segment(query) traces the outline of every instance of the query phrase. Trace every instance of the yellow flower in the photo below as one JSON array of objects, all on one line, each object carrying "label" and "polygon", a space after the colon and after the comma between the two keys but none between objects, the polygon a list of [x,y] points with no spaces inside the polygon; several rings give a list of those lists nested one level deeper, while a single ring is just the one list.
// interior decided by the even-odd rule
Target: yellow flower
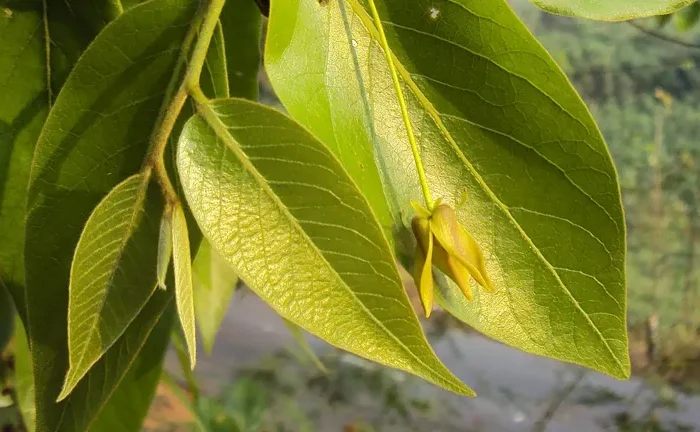
[{"label": "yellow flower", "polygon": [[454,210],[449,206],[437,200],[432,214],[415,202],[411,202],[417,213],[412,222],[412,228],[418,244],[416,248],[414,266],[414,278],[427,318],[432,310],[434,287],[432,273],[432,264],[455,282],[468,300],[473,298],[470,286],[470,276],[489,293],[495,291],[486,271],[484,258],[480,248],[471,235],[459,224]]}]

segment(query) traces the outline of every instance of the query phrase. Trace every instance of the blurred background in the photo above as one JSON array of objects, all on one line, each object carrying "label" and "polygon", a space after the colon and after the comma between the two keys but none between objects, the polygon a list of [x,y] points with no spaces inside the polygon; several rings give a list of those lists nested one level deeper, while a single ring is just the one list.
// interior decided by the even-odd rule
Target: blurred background
[{"label": "blurred background", "polygon": [[[596,372],[526,354],[486,338],[444,314],[437,313],[426,325],[428,336],[446,365],[480,394],[476,399],[459,398],[410,376],[375,365],[335,349],[310,336],[291,332],[283,321],[241,284],[225,317],[211,357],[199,356],[196,375],[182,374],[182,351],[174,345],[166,360],[166,371],[145,426],[147,431],[273,432],[514,431],[700,431],[700,160],[700,25],[695,25],[700,8],[698,4],[672,16],[615,24],[564,18],[540,12],[526,0],[510,0],[513,7],[570,78],[598,122],[610,148],[620,176],[628,230],[628,277],[630,346],[634,377],[623,383]],[[280,106],[265,76],[260,76],[261,101]],[[414,294],[411,278],[405,277],[408,290]]]}]

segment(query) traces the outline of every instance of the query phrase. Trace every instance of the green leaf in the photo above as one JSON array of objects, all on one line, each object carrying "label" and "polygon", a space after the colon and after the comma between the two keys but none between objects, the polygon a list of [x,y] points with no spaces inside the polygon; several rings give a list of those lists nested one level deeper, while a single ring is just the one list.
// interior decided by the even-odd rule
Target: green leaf
[{"label": "green leaf", "polygon": [[14,385],[17,397],[17,400],[26,432],[34,432],[36,428],[36,414],[34,386],[34,382],[32,370],[32,360],[27,337],[22,321],[18,315],[15,319],[16,326],[16,330],[13,341],[15,370],[14,371]]},{"label": "green leaf", "polygon": [[[486,335],[525,351],[587,366],[621,378],[629,375],[626,326],[625,229],[616,172],[597,126],[562,72],[503,0],[464,4],[447,0],[417,0],[413,2],[386,0],[378,5],[393,53],[433,196],[455,207],[466,191],[466,204],[457,210],[458,219],[484,251],[486,266],[497,291],[490,295],[475,287],[475,299],[469,303],[453,284],[445,291],[443,305],[459,318]],[[314,2],[294,0],[273,3],[266,52],[267,71],[276,91],[290,113],[319,137],[327,136],[336,118],[359,124],[354,137],[339,132],[332,138],[341,153],[351,152],[361,142],[376,142],[381,169],[391,189],[386,195],[399,197],[402,218],[396,218],[394,229],[398,238],[405,233],[413,213],[408,200],[422,201],[418,178],[386,61],[377,40],[378,32],[367,10],[356,0],[330,2],[325,8]],[[326,110],[319,108],[342,89],[343,103]],[[315,95],[306,103],[297,94]]]},{"label": "green leaf", "polygon": [[177,205],[173,208],[172,215],[173,263],[175,278],[175,285],[177,308],[179,319],[183,332],[190,359],[190,368],[194,369],[196,362],[196,337],[194,303],[193,294],[192,275],[190,245],[186,220],[182,205]]},{"label": "green leaf", "polygon": [[[357,69],[357,58],[352,55],[352,38],[348,39],[349,35],[338,31],[352,24],[336,14],[332,22],[322,17],[329,17],[329,9],[313,1],[298,11],[298,0],[273,5],[266,44],[266,70],[276,92],[294,118],[311,128],[313,133],[330,148],[366,197],[391,243],[393,239],[392,232],[392,213],[398,212],[399,206],[390,193],[385,197],[380,174],[375,163],[375,153],[381,157],[382,150],[376,147],[376,141],[372,133],[373,127],[371,113],[363,102],[367,96],[355,81],[364,79],[350,72]],[[326,42],[335,36],[340,38],[331,51],[326,51]],[[295,38],[294,55],[284,51],[291,37]],[[311,70],[321,75],[315,77],[297,76]],[[310,17],[297,17],[297,13],[310,13]],[[305,21],[312,26],[302,30]],[[305,51],[304,46],[319,47]],[[288,21],[284,16],[298,18]],[[319,88],[320,82],[328,83]],[[383,178],[388,184],[391,179]]]},{"label": "green leaf", "polygon": [[87,432],[136,432],[142,430],[142,424],[149,410],[163,372],[163,365],[174,318],[173,308],[169,307],[160,319],[146,341],[143,347],[126,374],[114,391],[108,404],[101,410],[99,415],[91,425]]},{"label": "green leaf", "polygon": [[[109,431],[122,432],[141,430],[141,423],[147,412],[161,374],[163,360],[169,338],[173,314],[167,312],[161,319],[147,340],[144,348],[128,370],[127,374],[116,387],[89,430],[93,432]],[[29,347],[21,321],[18,317],[16,321],[18,331],[15,335],[14,342],[15,371],[14,384],[24,425],[28,432],[35,432],[36,412],[34,400],[34,385]],[[159,312],[148,307],[146,313],[154,313],[157,321]],[[98,398],[99,392],[89,392],[89,398]],[[79,405],[75,412],[79,413],[86,405]],[[128,353],[127,347],[121,346],[121,353]],[[72,413],[66,416],[71,422]],[[138,324],[151,325],[143,321]],[[148,317],[149,323],[153,317]]]},{"label": "green leaf", "polygon": [[652,16],[669,14],[696,1],[694,0],[610,0],[604,1],[582,0],[530,0],[537,6],[547,11],[558,14],[604,21],[619,21]]},{"label": "green leaf", "polygon": [[311,361],[311,363],[323,373],[329,373],[325,366],[318,357],[309,343],[304,334],[303,329],[287,319],[283,319],[284,322],[294,339],[296,343],[301,349],[307,359]]},{"label": "green leaf", "polygon": [[261,65],[260,52],[261,24],[261,15],[255,3],[249,0],[227,0],[221,13],[220,20],[222,26],[225,49],[225,57],[227,64],[226,70],[228,75],[229,96],[246,98],[253,100],[257,99],[258,91],[258,71]]},{"label": "green leaf", "polygon": [[0,277],[16,301],[18,311],[22,317],[27,316],[23,292],[24,280],[23,263],[24,223],[26,208],[26,192],[33,149],[47,111],[46,73],[42,26],[42,13],[41,2],[32,2],[24,0],[22,9],[19,3],[0,2],[0,48],[0,92],[2,99],[0,106],[0,245]]},{"label": "green leaf", "polygon": [[236,289],[238,277],[225,260],[206,240],[202,240],[192,265],[194,292],[194,304],[196,320],[202,338],[205,351],[211,354],[222,321],[228,309]]},{"label": "green leaf", "polygon": [[[140,432],[139,415],[142,419],[148,406],[133,404],[139,400],[144,400],[155,385],[153,368],[159,368],[168,342],[172,320],[163,323],[159,322],[171,303],[172,293],[158,290],[122,336],[93,367],[83,380],[78,384],[69,397],[54,406],[51,411],[42,410],[40,404],[44,399],[37,395],[37,430],[68,432],[83,431],[100,432],[106,429],[100,427],[115,418],[115,413],[121,412],[137,417],[124,419],[123,425],[130,425],[130,432]],[[61,415],[57,419],[53,415]]]},{"label": "green leaf", "polygon": [[79,239],[72,264],[69,292],[68,329],[69,369],[58,400],[65,398],[101,356],[118,338],[147,302],[157,283],[156,277],[159,217],[162,212],[159,189],[155,182],[150,182],[148,174],[138,174],[128,178],[114,188],[93,211]]},{"label": "green leaf", "polygon": [[[166,96],[169,79],[177,69],[178,57],[197,7],[197,3],[186,0],[153,0],[130,9],[104,29],[81,57],[63,87],[49,115],[37,145],[31,177],[25,251],[27,305],[29,310],[28,330],[32,350],[36,389],[37,431],[84,430],[83,426],[92,420],[130,365],[130,357],[135,356],[153,327],[151,322],[166,305],[169,294],[161,292],[154,294],[145,308],[65,401],[56,403],[68,366],[67,318],[69,278],[72,258],[82,230],[94,208],[120,182],[141,170],[151,134]],[[155,285],[155,258],[142,264],[141,273],[152,276]],[[148,308],[150,315],[143,315]]]},{"label": "green leaf", "polygon": [[332,344],[377,362],[411,372],[447,389],[470,396],[474,394],[448,371],[437,358],[426,341],[403,288],[387,242],[365,198],[330,151],[303,128],[279,112],[245,100],[227,99],[200,106],[200,114],[187,122],[178,145],[177,166],[185,196],[204,235],[249,286],[282,316]]},{"label": "green leaf", "polygon": [[[53,2],[49,5],[39,0],[1,0],[0,5],[0,63],[0,92],[2,99],[0,106],[0,245],[0,276],[13,297],[21,317],[26,321],[26,311],[24,291],[24,227],[26,215],[27,193],[32,155],[54,93],[59,89],[73,63],[101,27],[83,16],[82,4],[88,0],[73,1],[69,9],[67,2]],[[46,38],[50,38],[55,51],[47,51]]]}]

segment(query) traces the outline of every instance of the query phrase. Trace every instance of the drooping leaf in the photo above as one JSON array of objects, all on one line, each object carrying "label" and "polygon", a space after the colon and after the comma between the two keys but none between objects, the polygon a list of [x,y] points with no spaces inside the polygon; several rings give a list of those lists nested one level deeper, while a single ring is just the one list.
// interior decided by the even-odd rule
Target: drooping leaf
[{"label": "drooping leaf", "polygon": [[194,292],[194,302],[196,321],[201,334],[204,348],[207,353],[211,354],[222,321],[229,308],[237,285],[238,277],[221,255],[204,239],[200,245],[192,265]]},{"label": "drooping leaf", "polygon": [[303,352],[306,359],[310,360],[317,369],[324,373],[328,372],[325,366],[318,357],[306,338],[304,334],[304,330],[300,327],[287,319],[282,319],[294,339],[296,343]]},{"label": "drooping leaf", "polygon": [[158,186],[145,174],[137,174],[128,178],[118,185],[99,203],[90,216],[78,242],[72,264],[69,292],[68,331],[69,368],[59,399],[65,398],[99,358],[117,339],[146,303],[156,286],[157,253],[160,216],[162,208]]},{"label": "drooping leaf", "polygon": [[240,99],[227,99],[200,106],[201,114],[188,121],[180,138],[177,161],[178,171],[188,203],[206,238],[255,292],[285,318],[336,346],[381,363],[405,370],[458,393],[473,394],[442,365],[429,346],[404,291],[387,241],[366,200],[332,153],[304,129],[280,112]]},{"label": "drooping leaf", "polygon": [[620,21],[638,18],[669,14],[690,4],[696,0],[606,0],[602,1],[590,0],[530,0],[537,6],[549,12],[565,15],[605,21]]},{"label": "drooping leaf", "polygon": [[[625,231],[616,172],[597,126],[564,75],[503,0],[476,2],[419,0],[412,2],[386,0],[378,4],[406,98],[433,196],[455,206],[466,192],[466,203],[458,211],[458,219],[482,249],[496,293],[479,293],[469,303],[452,283],[443,293],[442,303],[452,313],[486,335],[526,351],[592,367],[620,378],[629,375],[626,326]],[[402,212],[396,216],[394,230],[400,234],[413,214],[409,200],[422,201],[415,165],[384,55],[377,41],[378,33],[373,20],[358,0],[336,1],[322,7],[314,2],[293,0],[273,3],[266,52],[267,69],[273,86],[290,113],[318,136],[333,140],[339,153],[352,152],[360,142],[375,142],[385,182],[391,187],[386,196],[398,196]],[[360,125],[353,136],[333,132],[336,117]],[[342,89],[343,105],[328,104]],[[297,95],[314,95],[306,103]]]},{"label": "drooping leaf", "polygon": [[225,49],[226,68],[228,77],[229,96],[246,98],[253,100],[257,99],[258,91],[258,72],[261,62],[260,48],[261,28],[261,15],[255,4],[248,0],[227,0],[221,13],[220,20],[222,26]]},{"label": "drooping leaf", "polygon": [[[127,177],[140,171],[149,141],[165,98],[170,78],[177,69],[178,57],[198,4],[186,0],[153,0],[129,10],[104,29],[85,52],[71,73],[48,117],[36,149],[31,177],[25,251],[27,275],[27,305],[30,312],[28,329],[32,350],[36,389],[37,431],[84,430],[70,426],[91,421],[128,368],[127,359],[138,352],[151,328],[150,321],[165,304],[166,293],[156,293],[148,304],[154,303],[150,316],[139,315],[66,400],[56,403],[68,366],[67,318],[69,278],[72,258],[82,231],[92,211],[108,192]],[[155,260],[144,263],[142,273],[155,276]],[[100,387],[90,386],[99,381]]]},{"label": "drooping leaf", "polygon": [[34,387],[34,380],[32,370],[32,360],[29,348],[27,335],[19,315],[15,317],[16,329],[13,340],[14,354],[14,386],[23,423],[27,432],[34,432],[36,428],[35,423],[36,413]]},{"label": "drooping leaf", "polygon": [[193,292],[190,244],[189,240],[187,224],[182,206],[178,204],[173,208],[172,217],[173,260],[177,309],[180,324],[181,324],[186,344],[190,359],[190,368],[194,369],[196,362],[196,334]]},{"label": "drooping leaf", "polygon": [[[171,318],[161,323],[160,318],[166,314],[172,299],[172,293],[157,290],[143,309],[125,332],[77,385],[69,397],[54,406],[55,413],[61,415],[60,420],[51,423],[51,427],[47,429],[45,413],[37,405],[37,431],[51,431],[70,432],[81,431],[100,432],[107,430],[98,426],[107,424],[115,418],[115,413],[122,412],[126,415],[135,417],[127,418],[121,425],[124,431],[138,432],[142,429],[137,419],[144,416],[148,406],[138,406],[134,403],[145,398],[158,382],[154,378],[154,368],[159,368],[169,339]],[[44,399],[37,395],[37,403]]]},{"label": "drooping leaf", "polygon": [[135,432],[143,430],[142,423],[147,414],[163,372],[163,364],[168,345],[174,316],[173,307],[169,307],[162,316],[149,336],[141,350],[126,374],[114,391],[108,404],[101,410],[99,415],[90,426],[88,432]]},{"label": "drooping leaf", "polygon": [[[105,404],[89,431],[94,432],[110,431],[125,432],[133,432],[141,430],[141,422],[147,411],[161,373],[163,359],[169,337],[173,314],[167,312],[160,320],[154,331],[150,333],[142,351],[120,383],[111,394],[108,401],[101,400],[97,391],[90,392],[88,397],[76,407],[74,412],[79,414],[87,405],[83,402],[94,401]],[[35,432],[36,412],[34,398],[34,383],[28,341],[19,316],[16,320],[17,331],[14,338],[13,349],[15,362],[14,383],[23,423],[28,432]],[[149,322],[157,320],[159,311],[162,307],[159,303],[156,308],[150,307],[145,309],[145,313],[156,315],[138,323],[150,327]],[[120,354],[129,353],[128,347],[120,346]],[[71,421],[76,417],[69,414],[67,418]],[[119,366],[116,362],[107,367]],[[79,424],[86,425],[84,418]],[[80,430],[78,429],[61,429],[65,430]]]}]

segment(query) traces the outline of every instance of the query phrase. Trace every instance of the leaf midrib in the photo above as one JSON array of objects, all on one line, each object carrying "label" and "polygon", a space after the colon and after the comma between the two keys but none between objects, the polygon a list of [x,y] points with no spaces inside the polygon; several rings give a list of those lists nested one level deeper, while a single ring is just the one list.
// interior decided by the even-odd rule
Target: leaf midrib
[{"label": "leaf midrib", "polygon": [[[460,159],[464,162],[466,167],[482,189],[504,213],[521,235],[531,249],[554,277],[562,289],[569,297],[576,309],[580,312],[602,342],[622,373],[625,374],[626,369],[620,360],[616,356],[607,340],[563,282],[551,263],[547,260],[510,212],[505,204],[501,202],[485,182],[479,173],[467,159],[442,121],[440,114],[415,83],[409,73],[394,53],[392,51],[393,62],[399,74],[428,113]],[[367,31],[375,41],[379,41],[378,32],[371,18],[357,0],[348,0],[355,14],[359,17]]]},{"label": "leaf midrib", "polygon": [[[289,211],[284,204],[267,183],[265,179],[258,171],[239,147],[237,143],[227,130],[227,126],[219,119],[213,108],[209,106],[199,112],[206,123],[234,154],[245,168],[256,180],[260,186],[277,205],[280,210],[286,217],[301,236],[307,239],[308,243],[321,260],[337,278],[342,286],[346,289],[365,312],[382,330],[420,364],[430,371],[437,372],[403,343],[377,318],[357,296],[333,267],[300,225],[297,220]],[[449,387],[457,389],[464,393],[461,389],[464,385],[440,373],[436,373]],[[384,248],[388,249],[388,242],[385,237],[382,230],[380,230]],[[344,171],[344,168],[335,155],[329,151],[329,156],[333,158]],[[272,111],[279,116],[279,112],[259,104],[259,107]],[[353,179],[345,173],[352,185],[359,191]],[[399,275],[391,265],[397,279]],[[207,115],[210,109],[211,115]],[[365,201],[364,195],[360,194]],[[368,209],[370,204],[366,203]]]}]

